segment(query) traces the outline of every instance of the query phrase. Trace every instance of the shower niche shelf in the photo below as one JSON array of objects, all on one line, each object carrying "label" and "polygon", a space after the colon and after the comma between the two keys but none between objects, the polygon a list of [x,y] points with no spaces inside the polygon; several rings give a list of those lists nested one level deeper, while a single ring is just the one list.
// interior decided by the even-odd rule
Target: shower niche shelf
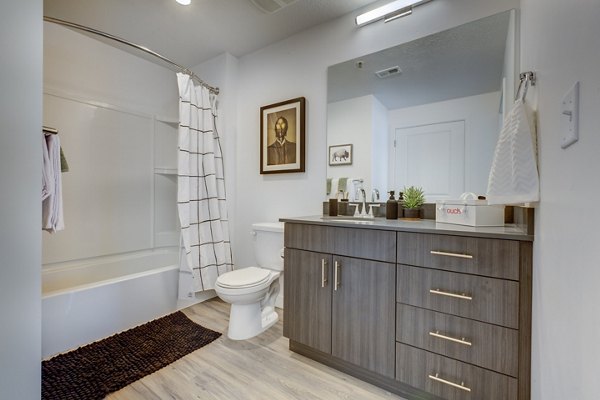
[{"label": "shower niche shelf", "polygon": [[167,124],[173,126],[177,127],[179,124],[178,118],[176,117],[172,117],[160,115],[156,115],[155,117],[156,121]]},{"label": "shower niche shelf", "polygon": [[154,169],[154,173],[156,174],[165,175],[177,175],[177,168],[171,168],[159,167],[155,167]]}]

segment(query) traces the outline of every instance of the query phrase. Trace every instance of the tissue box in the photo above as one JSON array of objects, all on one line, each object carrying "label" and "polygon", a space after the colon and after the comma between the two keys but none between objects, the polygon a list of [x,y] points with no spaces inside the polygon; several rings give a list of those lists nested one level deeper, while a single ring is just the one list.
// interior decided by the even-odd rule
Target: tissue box
[{"label": "tissue box", "polygon": [[436,203],[436,222],[447,223],[471,226],[504,226],[504,210],[505,206],[501,205],[488,205],[486,200],[448,200],[444,201],[440,201]]}]

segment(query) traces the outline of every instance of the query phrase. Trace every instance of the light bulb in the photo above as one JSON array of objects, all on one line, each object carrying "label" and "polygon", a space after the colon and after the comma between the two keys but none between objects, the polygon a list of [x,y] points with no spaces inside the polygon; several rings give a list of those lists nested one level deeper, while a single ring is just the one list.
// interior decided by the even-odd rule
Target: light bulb
[{"label": "light bulb", "polygon": [[182,5],[189,5],[191,4],[191,0],[176,0],[176,2]]}]

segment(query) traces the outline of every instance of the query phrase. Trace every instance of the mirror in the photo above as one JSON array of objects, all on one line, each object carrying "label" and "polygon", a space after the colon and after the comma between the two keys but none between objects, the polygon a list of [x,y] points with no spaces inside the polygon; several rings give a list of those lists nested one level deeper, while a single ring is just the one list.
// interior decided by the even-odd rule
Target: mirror
[{"label": "mirror", "polygon": [[428,201],[456,199],[465,191],[485,195],[493,154],[504,114],[515,96],[516,57],[515,10],[511,10],[332,66],[328,68],[328,98],[327,127],[328,159],[327,172],[329,197],[334,197],[339,184],[346,188],[352,201],[361,182],[369,200],[374,188],[381,192],[381,202],[386,200],[385,192],[392,190],[399,191],[407,185],[423,186]]}]

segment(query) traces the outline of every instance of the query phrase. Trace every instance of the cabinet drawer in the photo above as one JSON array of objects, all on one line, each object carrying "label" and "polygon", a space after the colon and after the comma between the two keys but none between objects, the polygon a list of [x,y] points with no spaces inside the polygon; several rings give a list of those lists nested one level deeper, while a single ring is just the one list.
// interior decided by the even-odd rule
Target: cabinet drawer
[{"label": "cabinet drawer", "polygon": [[340,255],[394,263],[396,262],[396,232],[369,229],[341,228],[337,227],[332,229],[334,248],[334,253]]},{"label": "cabinet drawer", "polygon": [[397,301],[402,303],[455,315],[508,327],[518,329],[518,321],[519,283],[513,281],[455,273],[424,268],[398,265],[397,278]]},{"label": "cabinet drawer", "polygon": [[297,224],[286,222],[285,224],[284,237],[284,246],[287,248],[292,248],[320,252],[326,252],[331,253],[333,250],[332,227],[306,224]]},{"label": "cabinet drawer", "polygon": [[518,331],[494,325],[401,304],[397,304],[396,333],[397,341],[413,346],[509,375],[517,377],[518,369],[517,355],[518,351]]},{"label": "cabinet drawer", "polygon": [[468,364],[406,345],[398,343],[396,347],[396,379],[410,385],[448,400],[508,400],[517,399],[517,379]]},{"label": "cabinet drawer", "polygon": [[501,278],[515,280],[519,279],[519,241],[479,238],[444,235],[398,232],[397,240],[398,252],[398,263],[404,264]]}]

